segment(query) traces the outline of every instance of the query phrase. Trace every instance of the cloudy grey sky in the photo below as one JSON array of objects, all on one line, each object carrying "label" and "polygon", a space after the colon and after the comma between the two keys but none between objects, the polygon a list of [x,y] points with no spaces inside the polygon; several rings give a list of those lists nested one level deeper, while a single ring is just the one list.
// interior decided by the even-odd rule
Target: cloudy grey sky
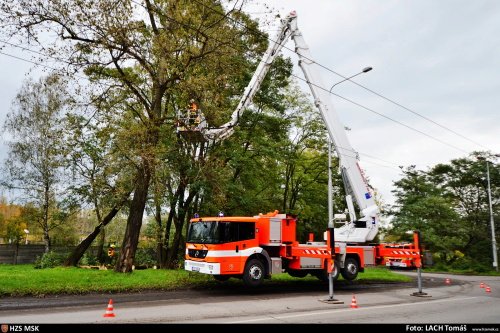
[{"label": "cloudy grey sky", "polygon": [[[489,150],[500,154],[500,1],[490,0],[477,1],[423,0],[390,1],[366,0],[313,0],[274,0],[265,2],[285,16],[291,10],[297,10],[299,26],[316,62],[346,76],[355,74],[368,65],[374,68],[371,72],[357,76],[353,80],[458,133],[479,144],[475,144],[380,98],[349,82],[341,83],[334,88],[334,92],[449,144],[439,142],[357,106],[332,96],[337,112],[346,127],[352,128],[348,135],[352,145],[360,154],[361,164],[374,186],[388,203],[392,202],[392,183],[402,175],[398,166],[414,165],[424,170],[433,165],[466,156],[474,150]],[[327,89],[341,78],[324,70],[320,70]],[[296,61],[291,51],[283,51]],[[297,65],[296,74],[303,77]],[[263,17],[256,8],[255,14]]]},{"label": "cloudy grey sky", "polygon": [[[333,97],[336,109],[345,126],[351,128],[348,135],[354,149],[360,152],[361,165],[386,203],[392,203],[392,182],[400,177],[400,166],[415,165],[421,169],[464,156],[475,150],[490,150],[500,154],[500,1],[492,0],[461,1],[441,0],[408,0],[404,1],[356,0],[273,0],[264,2],[284,16],[292,10],[297,10],[299,26],[317,62],[346,76],[353,75],[366,66],[372,66],[374,71],[355,77],[355,81],[480,144],[475,144],[449,132],[348,82],[335,86],[334,92],[458,148],[453,148],[381,117],[360,107]],[[0,54],[0,120],[2,124],[14,96],[26,76],[39,76],[40,70],[32,69],[33,65]],[[323,80],[329,87],[342,78],[321,69]],[[1,51],[29,59],[31,55],[6,46]],[[264,20],[262,2],[251,11]],[[5,158],[5,146],[0,145],[0,160]],[[283,52],[296,62],[296,58],[288,51]],[[297,67],[296,74],[302,76]]]}]

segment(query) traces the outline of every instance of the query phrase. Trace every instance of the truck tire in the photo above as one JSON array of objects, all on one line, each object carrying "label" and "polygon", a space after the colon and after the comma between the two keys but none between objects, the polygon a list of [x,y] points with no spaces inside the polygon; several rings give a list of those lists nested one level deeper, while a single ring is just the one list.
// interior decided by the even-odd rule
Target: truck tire
[{"label": "truck tire", "polygon": [[256,287],[260,285],[264,279],[265,275],[264,265],[260,260],[256,259],[251,259],[246,263],[245,268],[243,275],[243,281],[247,286],[252,287]]},{"label": "truck tire", "polygon": [[[329,276],[327,268],[325,266],[325,269],[316,271],[313,275],[315,276],[320,280],[324,282],[328,282],[329,280]],[[331,273],[333,273],[333,282],[335,282],[338,278],[340,274],[340,272],[339,265],[337,261],[335,261],[335,270]]]},{"label": "truck tire", "polygon": [[357,259],[352,257],[347,257],[344,263],[344,268],[341,269],[340,272],[344,279],[351,281],[355,279],[356,279],[357,276],[359,271],[359,264]]},{"label": "truck tire", "polygon": [[214,279],[221,282],[227,281],[230,277],[229,275],[213,275]]}]

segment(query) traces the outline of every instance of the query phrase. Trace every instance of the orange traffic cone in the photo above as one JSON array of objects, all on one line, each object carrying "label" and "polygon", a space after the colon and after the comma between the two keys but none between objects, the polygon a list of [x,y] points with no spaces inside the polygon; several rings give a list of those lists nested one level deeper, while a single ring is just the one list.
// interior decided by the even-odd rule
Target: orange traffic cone
[{"label": "orange traffic cone", "polygon": [[491,293],[491,289],[489,285],[486,285],[485,291],[488,293]]},{"label": "orange traffic cone", "polygon": [[451,280],[448,278],[446,278],[445,281],[446,284],[449,285],[451,284]]},{"label": "orange traffic cone", "polygon": [[480,288],[484,288],[485,286],[483,282],[480,283]]},{"label": "orange traffic cone", "polygon": [[112,299],[110,299],[108,305],[107,309],[104,315],[102,316],[105,317],[115,317],[115,314],[113,312],[113,303]]},{"label": "orange traffic cone", "polygon": [[353,308],[358,308],[358,307],[355,296],[353,293],[351,304],[350,307]]}]

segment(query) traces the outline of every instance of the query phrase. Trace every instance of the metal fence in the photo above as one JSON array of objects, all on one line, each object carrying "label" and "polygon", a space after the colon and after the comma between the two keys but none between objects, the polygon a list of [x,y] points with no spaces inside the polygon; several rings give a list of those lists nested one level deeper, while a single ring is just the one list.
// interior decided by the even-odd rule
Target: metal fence
[{"label": "metal fence", "polygon": [[[45,245],[34,244],[30,244],[26,245],[22,244],[17,245],[13,244],[0,244],[0,264],[25,264],[34,263],[37,257],[42,256],[45,249]],[[76,246],[53,246],[50,250],[56,253],[69,254]],[[89,250],[94,256],[97,252],[97,248],[92,248]]]}]

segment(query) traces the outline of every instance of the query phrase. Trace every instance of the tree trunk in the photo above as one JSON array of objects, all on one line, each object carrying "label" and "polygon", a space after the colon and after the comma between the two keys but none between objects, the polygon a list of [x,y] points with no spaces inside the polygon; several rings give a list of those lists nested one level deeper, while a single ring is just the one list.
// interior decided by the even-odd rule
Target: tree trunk
[{"label": "tree trunk", "polygon": [[178,211],[178,216],[176,220],[174,220],[176,231],[174,237],[173,243],[170,250],[168,254],[167,264],[167,268],[176,268],[176,260],[178,256],[180,244],[181,244],[183,228],[186,217],[187,212],[194,198],[198,191],[191,191],[188,196],[184,202],[178,202],[181,207]]},{"label": "tree trunk", "polygon": [[157,200],[155,204],[155,210],[156,208],[155,217],[157,224],[158,229],[157,230],[157,265],[160,267],[163,261],[162,255],[163,256],[162,246],[163,248],[162,231],[162,225],[161,210],[161,206],[159,201]]},{"label": "tree trunk", "polygon": [[93,241],[99,234],[103,226],[100,223],[99,225],[95,227],[94,231],[90,234],[74,249],[70,255],[65,261],[63,265],[64,266],[77,266],[80,260]]},{"label": "tree trunk", "polygon": [[[97,259],[100,264],[105,264],[106,258],[103,247],[104,247],[105,237],[106,232],[105,231],[105,226],[102,221],[101,212],[99,208],[98,194],[96,192],[94,173],[95,169],[95,163],[94,168],[91,175],[92,193],[94,203],[94,207],[97,220],[99,224],[103,224],[101,229],[100,234],[97,251]],[[120,206],[125,202],[123,200]],[[126,198],[123,199],[126,200]]]},{"label": "tree trunk", "polygon": [[173,242],[169,252],[168,254],[167,263],[166,267],[172,269],[176,268],[176,260],[178,255],[178,251],[181,239],[183,224],[183,220],[179,219],[177,223],[175,223],[176,230],[174,236]]},{"label": "tree trunk", "polygon": [[44,252],[47,253],[50,251],[51,246],[51,242],[50,238],[48,225],[45,225],[43,229],[43,235],[44,243],[45,247]]},{"label": "tree trunk", "polygon": [[183,194],[185,187],[180,182],[176,191],[170,201],[170,207],[169,214],[167,218],[162,250],[163,254],[162,257],[161,268],[168,268],[168,262],[169,254],[171,250],[169,246],[170,244],[170,234],[171,230],[172,222],[177,212],[176,210],[181,191]]},{"label": "tree trunk", "polygon": [[133,262],[137,248],[144,211],[146,203],[151,176],[151,170],[148,161],[143,161],[142,169],[139,170],[133,199],[130,207],[130,211],[127,223],[125,234],[120,252],[120,256],[116,264],[115,271],[118,272],[127,273],[132,272],[132,268]]},{"label": "tree trunk", "polygon": [[290,159],[287,163],[285,170],[285,184],[283,192],[283,199],[282,212],[286,212],[288,211],[287,207],[289,191],[290,183],[291,178],[293,173],[292,169],[293,169],[292,161]]},{"label": "tree trunk", "polygon": [[95,227],[94,231],[85,238],[73,251],[68,257],[65,261],[63,265],[66,266],[76,266],[84,254],[98,235],[100,234],[101,230],[103,231],[104,227],[109,224],[119,211],[125,202],[127,200],[125,199],[120,203],[111,209],[112,210],[106,215],[101,223]]},{"label": "tree trunk", "polygon": [[166,224],[165,237],[163,238],[163,242],[162,253],[163,251],[162,259],[161,268],[167,268],[167,262],[169,255],[170,250],[169,246],[170,240],[170,234],[172,223],[176,210],[175,205],[170,207],[170,211],[167,220]]},{"label": "tree trunk", "polygon": [[97,249],[97,253],[96,257],[100,264],[104,264],[105,262],[105,254],[104,249],[105,237],[105,233],[106,235],[104,224],[100,231],[100,235],[98,244]]},{"label": "tree trunk", "polygon": [[16,242],[15,245],[14,253],[13,264],[16,265],[17,265],[17,261],[19,252],[19,242]]},{"label": "tree trunk", "polygon": [[45,248],[45,253],[49,253],[51,245],[49,231],[50,230],[49,225],[49,213],[50,187],[47,181],[45,181],[44,191],[43,214],[43,232]]}]

